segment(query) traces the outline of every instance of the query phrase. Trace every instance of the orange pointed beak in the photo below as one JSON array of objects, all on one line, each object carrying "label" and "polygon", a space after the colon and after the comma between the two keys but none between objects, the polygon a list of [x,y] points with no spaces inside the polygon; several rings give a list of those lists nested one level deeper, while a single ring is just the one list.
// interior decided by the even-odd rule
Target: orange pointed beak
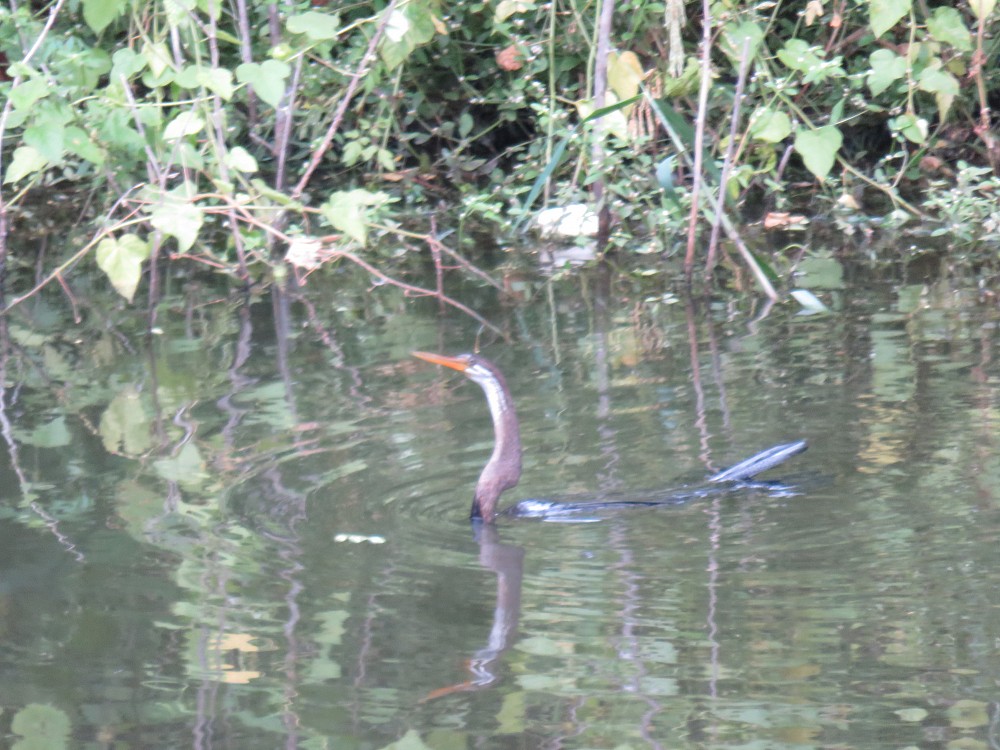
[{"label": "orange pointed beak", "polygon": [[428,362],[446,367],[462,372],[468,369],[469,363],[465,358],[448,356],[419,351],[414,351],[411,355]]}]

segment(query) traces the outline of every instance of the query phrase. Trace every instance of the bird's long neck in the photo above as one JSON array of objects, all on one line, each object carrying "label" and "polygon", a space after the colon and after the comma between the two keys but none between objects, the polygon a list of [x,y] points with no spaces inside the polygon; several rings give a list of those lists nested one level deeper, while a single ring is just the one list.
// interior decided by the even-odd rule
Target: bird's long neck
[{"label": "bird's long neck", "polygon": [[495,440],[492,455],[483,470],[477,483],[471,514],[473,518],[480,518],[487,522],[494,520],[500,495],[517,484],[521,474],[521,446],[518,419],[503,378],[497,373],[496,378],[480,383],[486,395],[493,423]]}]

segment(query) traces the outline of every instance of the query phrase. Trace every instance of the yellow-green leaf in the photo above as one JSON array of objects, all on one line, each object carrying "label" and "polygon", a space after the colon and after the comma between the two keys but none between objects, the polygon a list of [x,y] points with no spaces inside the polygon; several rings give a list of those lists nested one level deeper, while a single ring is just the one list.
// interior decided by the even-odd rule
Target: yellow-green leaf
[{"label": "yellow-green leaf", "polygon": [[188,110],[180,113],[168,124],[164,131],[163,138],[168,141],[173,141],[181,138],[199,133],[204,127],[204,121],[198,113],[192,110]]},{"label": "yellow-green leaf", "polygon": [[969,0],[970,7],[978,19],[984,19],[992,13],[996,4],[996,0]]},{"label": "yellow-green leaf", "polygon": [[152,443],[150,419],[143,407],[140,392],[137,387],[129,384],[116,394],[108,404],[101,416],[98,429],[106,451],[111,454],[137,457],[147,452]]},{"label": "yellow-green leaf", "polygon": [[757,140],[769,143],[778,143],[785,139],[791,132],[792,127],[790,117],[783,111],[766,107],[756,111],[750,121],[749,131],[751,136]]},{"label": "yellow-green leaf", "polygon": [[612,89],[617,95],[619,100],[631,98],[637,94],[643,77],[643,69],[638,57],[634,52],[626,51],[620,54],[610,53],[608,57],[608,82]]},{"label": "yellow-green leaf", "polygon": [[313,10],[289,17],[286,23],[286,27],[291,33],[304,34],[313,41],[318,41],[337,38],[339,21],[337,16]]},{"label": "yellow-green leaf", "polygon": [[7,169],[4,179],[5,184],[14,183],[36,172],[43,170],[48,164],[47,159],[36,149],[30,146],[21,146],[14,150],[11,162]]},{"label": "yellow-green leaf", "polygon": [[368,212],[370,207],[376,207],[385,203],[389,199],[386,194],[379,192],[374,193],[361,189],[357,189],[349,191],[340,191],[333,193],[321,208],[322,213],[332,225],[363,246],[367,238]]},{"label": "yellow-green leaf", "polygon": [[147,242],[133,234],[126,234],[119,238],[107,238],[101,241],[96,250],[97,265],[106,273],[114,288],[131,303],[141,277],[142,264],[150,255],[150,248]]},{"label": "yellow-green leaf", "polygon": [[154,78],[159,78],[168,70],[173,69],[173,64],[170,52],[164,43],[160,42],[146,44],[143,49],[143,56],[150,71]]},{"label": "yellow-green leaf", "polygon": [[204,217],[199,207],[187,199],[187,186],[182,185],[175,190],[161,195],[161,201],[150,210],[150,223],[162,232],[175,238],[180,252],[185,252],[191,248],[196,240],[202,226]]},{"label": "yellow-green leaf", "polygon": [[503,22],[513,14],[525,12],[532,9],[535,4],[534,0],[501,0],[497,5],[494,12],[494,21],[498,23]]},{"label": "yellow-green leaf", "polygon": [[242,173],[254,173],[258,171],[258,164],[255,158],[244,148],[240,146],[236,146],[230,150],[227,162],[230,167]]}]

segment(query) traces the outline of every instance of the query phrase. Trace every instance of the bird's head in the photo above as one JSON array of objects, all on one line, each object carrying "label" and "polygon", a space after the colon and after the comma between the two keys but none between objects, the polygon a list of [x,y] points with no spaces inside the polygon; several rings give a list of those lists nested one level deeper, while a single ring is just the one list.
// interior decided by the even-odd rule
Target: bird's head
[{"label": "bird's head", "polygon": [[456,370],[462,373],[471,380],[486,388],[489,383],[497,381],[499,373],[496,367],[486,359],[476,354],[468,353],[450,356],[420,351],[415,351],[411,353],[419,359]]}]

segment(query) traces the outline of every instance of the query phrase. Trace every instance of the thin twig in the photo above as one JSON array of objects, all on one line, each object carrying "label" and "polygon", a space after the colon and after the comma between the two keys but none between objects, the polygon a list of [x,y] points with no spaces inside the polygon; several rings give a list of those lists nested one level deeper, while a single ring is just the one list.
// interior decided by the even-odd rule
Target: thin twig
[{"label": "thin twig", "polygon": [[984,73],[984,67],[988,59],[984,47],[984,41],[987,15],[978,15],[977,22],[976,48],[973,55],[970,73],[975,79],[980,108],[979,121],[974,127],[974,131],[984,143],[991,166],[995,174],[1000,173],[1000,157],[997,140],[991,129],[991,114]]},{"label": "thin twig", "polygon": [[706,280],[710,279],[711,274],[714,267],[722,215],[725,208],[725,200],[737,139],[737,132],[745,83],[749,67],[749,37],[745,37],[741,54],[739,73],[734,93],[734,100],[731,115],[729,138],[722,168],[716,203],[715,216],[713,220],[705,270]]},{"label": "thin twig", "polygon": [[711,84],[711,0],[703,0],[702,24],[703,28],[702,39],[701,76],[698,109],[696,119],[693,168],[694,178],[691,195],[692,202],[689,216],[687,244],[684,263],[685,276],[688,284],[691,285],[696,245],[698,216],[700,212],[700,193],[703,180],[703,161],[704,139],[707,117],[708,92]]},{"label": "thin twig", "polygon": [[[777,295],[772,285],[763,271],[748,249],[726,213],[723,210],[720,214],[723,229],[730,240],[734,242],[741,256],[754,275],[764,293],[771,299],[776,299]],[[648,90],[643,89],[645,98],[650,104],[659,121],[670,137],[676,151],[689,165],[690,159],[682,140],[663,115],[657,103]],[[695,186],[704,180],[699,173],[694,172]],[[701,206],[702,213],[708,214],[710,210],[708,206]],[[708,190],[707,185],[702,188]]]},{"label": "thin twig", "polygon": [[409,296],[432,297],[464,313],[499,336],[506,338],[502,331],[480,315],[470,308],[446,295],[438,293],[432,290],[406,283],[391,277],[354,254],[345,250],[337,250],[332,253],[331,257],[335,258],[342,257],[359,266],[380,280],[401,289]]},{"label": "thin twig", "polygon": [[382,16],[358,67],[350,80],[344,93],[339,102],[332,121],[323,139],[313,152],[311,159],[291,194],[293,200],[298,200],[304,192],[314,172],[328,151],[357,89],[368,70],[369,65],[383,36],[386,27],[396,7],[398,0],[391,0],[382,12]]},{"label": "thin twig", "polygon": [[469,261],[440,241],[437,235],[436,229],[432,220],[431,232],[423,238],[432,249],[447,255],[460,265],[459,266],[471,274],[479,278],[499,290],[503,291],[504,286],[491,277],[491,276],[474,265]]},{"label": "thin twig", "polygon": [[80,250],[60,265],[45,278],[39,282],[30,290],[14,299],[4,308],[0,311],[0,315],[6,314],[13,308],[31,297],[50,283],[58,278],[93,249],[100,240],[130,226],[145,223],[145,217],[119,223],[113,226],[102,229]]},{"label": "thin twig", "polygon": [[[597,31],[597,42],[594,65],[593,104],[595,110],[604,108],[608,81],[608,58],[610,53],[612,25],[614,14],[614,0],[601,0]],[[606,129],[602,121],[599,117],[593,128],[592,168],[597,169],[599,176],[593,183],[592,189],[598,216],[598,248],[602,250],[608,239],[610,231],[610,207],[605,195],[604,168],[604,151],[603,147]]]}]

